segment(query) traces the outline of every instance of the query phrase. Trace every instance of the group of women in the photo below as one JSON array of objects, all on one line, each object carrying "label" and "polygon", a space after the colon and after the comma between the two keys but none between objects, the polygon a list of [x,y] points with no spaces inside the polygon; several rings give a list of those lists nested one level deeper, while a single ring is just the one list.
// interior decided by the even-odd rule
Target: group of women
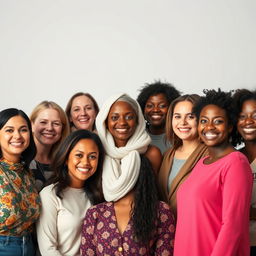
[{"label": "group of women", "polygon": [[[240,256],[255,255],[256,241],[256,93],[245,89],[238,90],[233,94],[219,90],[205,90],[205,95],[201,97],[195,94],[183,95],[170,84],[165,84],[158,81],[142,88],[136,100],[124,93],[113,95],[99,108],[94,98],[89,93],[77,93],[69,100],[65,113],[57,103],[46,101],[40,103],[33,111],[29,119],[23,111],[15,109],[5,109],[0,112],[0,254],[7,256],[34,255],[136,255],[171,255],[180,256],[215,255]],[[243,145],[238,151],[234,146]]]}]

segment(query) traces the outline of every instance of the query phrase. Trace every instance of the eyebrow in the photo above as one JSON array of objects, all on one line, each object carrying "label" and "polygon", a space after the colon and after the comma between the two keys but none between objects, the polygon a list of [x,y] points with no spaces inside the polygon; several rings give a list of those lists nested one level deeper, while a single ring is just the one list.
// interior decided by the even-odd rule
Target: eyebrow
[{"label": "eyebrow", "polygon": [[[27,129],[28,127],[28,125],[23,125],[22,127],[21,125],[18,129],[26,127]],[[14,128],[14,126],[5,126],[4,128],[6,129],[7,128]]]}]

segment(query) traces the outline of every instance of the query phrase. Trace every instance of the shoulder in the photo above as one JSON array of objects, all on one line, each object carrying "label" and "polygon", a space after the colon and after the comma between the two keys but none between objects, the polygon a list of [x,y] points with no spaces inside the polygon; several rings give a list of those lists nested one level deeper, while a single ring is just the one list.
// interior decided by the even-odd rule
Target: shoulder
[{"label": "shoulder", "polygon": [[41,190],[39,194],[41,198],[42,197],[51,196],[56,196],[54,185],[55,184],[50,184],[52,185],[49,185],[45,187]]},{"label": "shoulder", "polygon": [[90,207],[87,211],[87,214],[85,215],[93,215],[94,218],[97,218],[107,212],[108,213],[109,211],[109,215],[110,214],[113,207],[113,203],[111,202],[104,202],[99,204],[98,204]]},{"label": "shoulder", "polygon": [[152,166],[156,173],[158,173],[160,166],[162,162],[162,155],[160,150],[156,146],[150,145],[149,146],[145,154],[145,155],[149,160],[151,162]]}]

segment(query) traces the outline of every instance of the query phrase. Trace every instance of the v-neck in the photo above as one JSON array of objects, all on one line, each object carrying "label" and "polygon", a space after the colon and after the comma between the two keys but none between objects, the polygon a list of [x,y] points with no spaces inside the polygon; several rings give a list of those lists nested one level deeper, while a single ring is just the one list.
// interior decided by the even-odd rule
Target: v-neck
[{"label": "v-neck", "polygon": [[111,209],[114,217],[113,220],[116,230],[117,233],[122,237],[123,237],[125,233],[129,231],[131,228],[131,224],[132,218],[130,218],[123,232],[120,231],[118,227],[117,218],[114,206],[114,204],[112,201]]}]

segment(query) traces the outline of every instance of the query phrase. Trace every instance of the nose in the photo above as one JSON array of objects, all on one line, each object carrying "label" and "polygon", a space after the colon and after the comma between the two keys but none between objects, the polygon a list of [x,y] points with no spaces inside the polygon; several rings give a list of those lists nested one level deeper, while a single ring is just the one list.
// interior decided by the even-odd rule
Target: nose
[{"label": "nose", "polygon": [[21,135],[19,131],[17,130],[18,131],[14,131],[13,137],[17,139],[21,137]]},{"label": "nose", "polygon": [[155,112],[159,112],[159,108],[156,104],[155,106],[154,104],[153,109],[152,111]]},{"label": "nose", "polygon": [[81,115],[86,115],[87,112],[85,108],[84,107],[81,111]]},{"label": "nose", "polygon": [[127,123],[127,121],[125,117],[120,117],[118,121],[119,123],[119,125],[126,125]]},{"label": "nose", "polygon": [[47,130],[52,130],[53,128],[53,124],[50,122],[48,122],[47,124],[47,128],[46,126]]},{"label": "nose", "polygon": [[248,124],[254,123],[254,120],[249,116],[247,116],[245,120],[245,123]]},{"label": "nose", "polygon": [[187,120],[185,116],[181,118],[181,123],[184,124],[182,125],[187,124]]},{"label": "nose", "polygon": [[215,127],[212,122],[208,122],[205,126],[205,129],[210,130],[216,129],[215,128]]}]

